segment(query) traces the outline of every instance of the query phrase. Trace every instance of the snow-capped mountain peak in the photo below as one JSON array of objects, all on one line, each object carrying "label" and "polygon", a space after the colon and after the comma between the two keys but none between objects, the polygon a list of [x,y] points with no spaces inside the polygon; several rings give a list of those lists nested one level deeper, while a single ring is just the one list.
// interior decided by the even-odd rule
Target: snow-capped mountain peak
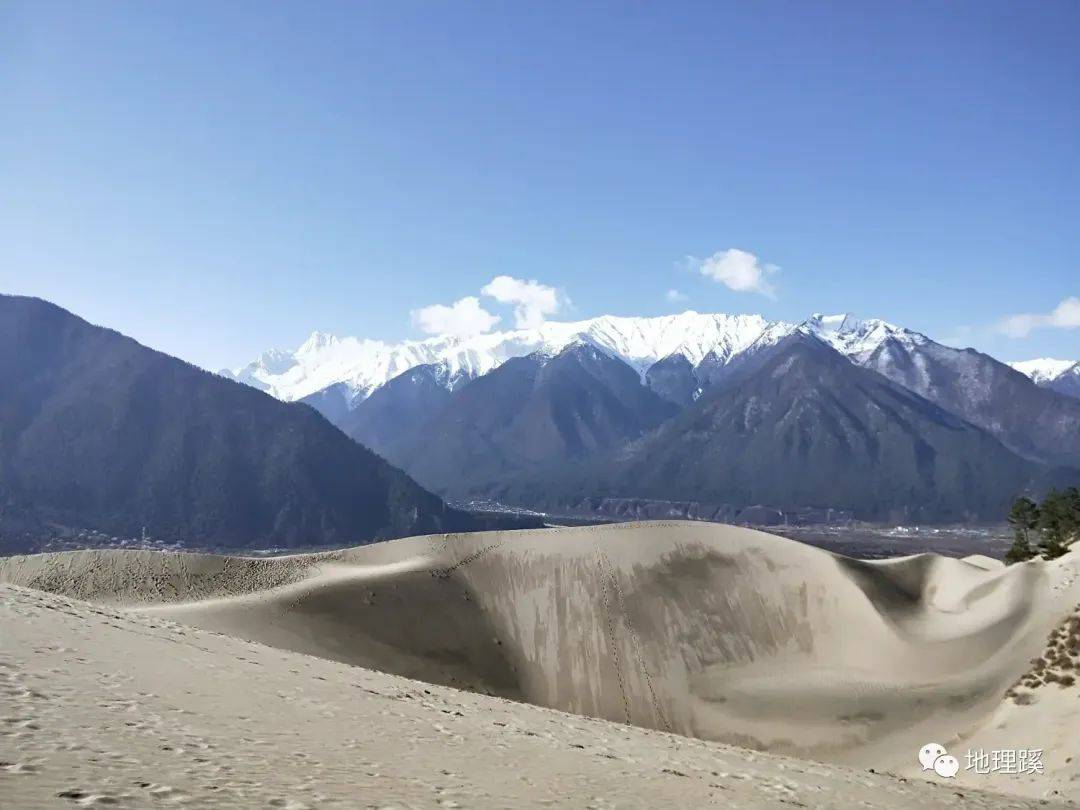
[{"label": "snow-capped mountain peak", "polygon": [[1072,360],[1064,360],[1049,358],[1038,358],[1030,360],[1012,362],[1008,363],[1012,368],[1024,374],[1040,385],[1052,382],[1073,369],[1080,367],[1080,361]]},{"label": "snow-capped mountain peak", "polygon": [[270,349],[263,353],[257,361],[257,365],[263,369],[268,374],[283,374],[296,363],[295,358],[292,353],[278,349]]},{"label": "snow-capped mountain peak", "polygon": [[308,338],[296,351],[297,355],[315,354],[323,351],[330,347],[337,345],[340,341],[338,337],[332,334],[315,330]]},{"label": "snow-capped mountain peak", "polygon": [[879,319],[861,319],[849,314],[827,315],[816,314],[800,325],[801,329],[820,338],[838,351],[858,363],[863,363],[887,341],[892,340],[906,348],[919,347],[931,341],[921,334]]}]

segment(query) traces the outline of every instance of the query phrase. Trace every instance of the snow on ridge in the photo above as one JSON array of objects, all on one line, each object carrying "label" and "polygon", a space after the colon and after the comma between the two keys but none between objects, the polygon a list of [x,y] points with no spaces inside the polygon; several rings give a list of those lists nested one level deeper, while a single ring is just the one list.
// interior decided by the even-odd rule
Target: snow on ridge
[{"label": "snow on ridge", "polygon": [[1074,360],[1063,360],[1051,358],[1037,358],[1032,360],[1009,362],[1009,366],[1031,378],[1036,384],[1044,384],[1055,380],[1074,369],[1080,367],[1080,361]]},{"label": "snow on ridge", "polygon": [[890,340],[900,344],[905,350],[925,345],[931,342],[929,338],[921,334],[879,319],[862,319],[845,313],[834,315],[815,314],[799,328],[818,337],[838,351],[861,365],[883,344]]},{"label": "snow on ridge", "polygon": [[352,393],[354,404],[390,379],[420,364],[443,364],[449,377],[479,377],[511,358],[537,352],[556,353],[580,338],[624,362],[643,375],[653,363],[671,354],[682,353],[696,366],[710,352],[725,361],[749,346],[768,328],[776,324],[759,315],[702,314],[690,310],[681,314],[646,318],[607,315],[575,322],[546,322],[536,329],[488,333],[466,338],[443,336],[394,343],[314,332],[295,352],[271,350],[251,364],[224,374],[287,401],[300,399],[336,383],[345,383]]},{"label": "snow on ridge", "polygon": [[439,336],[395,343],[315,332],[295,351],[270,350],[253,363],[222,375],[247,383],[285,401],[297,400],[339,383],[347,388],[352,407],[390,379],[421,364],[439,365],[441,379],[458,381],[484,375],[511,358],[540,352],[551,357],[573,343],[584,342],[632,366],[642,377],[655,362],[680,353],[695,367],[710,356],[724,365],[744,351],[772,345],[798,329],[816,335],[838,351],[862,365],[888,339],[910,348],[931,343],[925,336],[877,319],[863,320],[847,314],[814,316],[800,324],[768,320],[757,314],[732,315],[700,313],[690,310],[679,314],[650,317],[603,316],[574,322],[547,321],[535,329],[487,333],[469,337]]}]

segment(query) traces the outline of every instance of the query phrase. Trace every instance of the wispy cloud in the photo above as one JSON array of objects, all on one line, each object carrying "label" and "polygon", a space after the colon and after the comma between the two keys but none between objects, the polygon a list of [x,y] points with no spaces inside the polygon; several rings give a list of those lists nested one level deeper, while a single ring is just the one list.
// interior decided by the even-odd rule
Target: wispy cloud
[{"label": "wispy cloud", "polygon": [[482,294],[492,298],[500,303],[514,305],[515,326],[520,329],[538,328],[550,315],[558,313],[566,301],[565,297],[556,289],[533,280],[523,280],[504,275],[495,278],[481,289]]},{"label": "wispy cloud", "polygon": [[460,337],[466,337],[487,332],[500,322],[501,318],[487,311],[482,307],[478,298],[474,296],[467,296],[448,306],[437,304],[410,311],[411,319],[414,326],[427,334],[436,335],[448,334]]},{"label": "wispy cloud", "polygon": [[677,289],[668,289],[665,295],[666,300],[673,303],[680,303],[688,300],[688,296]]},{"label": "wispy cloud", "polygon": [[781,269],[774,265],[761,262],[756,255],[740,249],[732,248],[720,251],[705,259],[687,257],[686,263],[708,278],[723,284],[733,291],[758,293],[770,298],[776,298],[775,286],[768,280]]},{"label": "wispy cloud", "polygon": [[1080,298],[1074,296],[1065,298],[1050,313],[1020,313],[1005,318],[996,324],[996,332],[1015,338],[1025,337],[1035,330],[1045,328],[1070,329],[1080,328]]}]

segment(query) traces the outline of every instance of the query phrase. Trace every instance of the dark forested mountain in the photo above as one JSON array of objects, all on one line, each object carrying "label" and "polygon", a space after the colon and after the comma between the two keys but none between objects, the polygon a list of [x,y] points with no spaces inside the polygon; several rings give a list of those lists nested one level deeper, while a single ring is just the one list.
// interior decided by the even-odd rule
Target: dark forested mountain
[{"label": "dark forested mountain", "polygon": [[511,359],[488,374],[467,383],[454,392],[439,410],[402,446],[388,449],[388,457],[406,468],[421,482],[451,496],[484,495],[508,477],[576,462],[646,434],[678,409],[645,386],[634,369],[587,343],[575,343],[552,357],[542,353]]},{"label": "dark forested mountain", "polygon": [[682,354],[673,354],[658,361],[646,371],[646,385],[662,398],[682,407],[692,403],[701,390],[701,385],[695,369],[688,359]]},{"label": "dark forested mountain", "polygon": [[436,416],[451,398],[452,386],[447,384],[445,367],[435,364],[427,364],[415,367],[392,379],[377,389],[337,423],[349,436],[388,458],[398,457],[401,448],[411,442],[428,420]]},{"label": "dark forested mountain", "polygon": [[31,545],[36,537],[89,530],[130,537],[146,532],[155,538],[193,544],[284,546],[358,543],[369,539],[475,527],[470,516],[452,509],[370,451],[351,440],[306,404],[287,404],[147,348],[115,332],[92,325],[50,303],[35,299],[0,295],[0,543],[10,551]]},{"label": "dark forested mountain", "polygon": [[783,508],[828,507],[848,510],[865,519],[940,519],[1000,518],[1012,497],[1044,472],[1042,468],[1017,456],[985,431],[870,370],[858,366],[812,335],[796,333],[764,352],[648,436],[623,450],[555,479],[519,478],[499,493],[509,500],[557,507],[587,496],[692,500],[743,505],[762,504]]}]

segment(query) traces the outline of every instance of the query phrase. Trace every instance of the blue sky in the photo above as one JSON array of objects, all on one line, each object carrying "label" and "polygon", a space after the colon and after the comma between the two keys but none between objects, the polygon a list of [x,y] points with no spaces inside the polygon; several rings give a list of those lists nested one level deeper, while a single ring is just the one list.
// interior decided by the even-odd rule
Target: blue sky
[{"label": "blue sky", "polygon": [[538,281],[517,288],[550,318],[702,311],[755,312],[796,321],[818,310],[877,316],[1009,359],[1080,356],[1080,329],[1067,299],[1080,293],[1080,8],[1076,2],[754,3],[114,3],[7,2],[0,6],[0,291],[38,295],[208,368],[238,365],[270,346],[295,347],[312,329],[390,339],[422,336],[425,307],[476,297],[476,308],[511,327],[515,294],[482,295],[495,277]]}]

